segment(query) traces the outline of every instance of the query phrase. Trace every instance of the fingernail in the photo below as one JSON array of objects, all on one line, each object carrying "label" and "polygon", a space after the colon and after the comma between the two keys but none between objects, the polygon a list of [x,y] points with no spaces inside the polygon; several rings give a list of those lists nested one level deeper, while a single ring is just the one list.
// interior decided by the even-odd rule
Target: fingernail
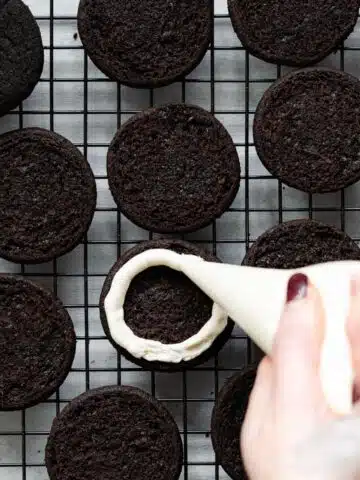
[{"label": "fingernail", "polygon": [[352,277],[351,282],[351,296],[355,297],[360,294],[360,276],[358,275],[356,275]]},{"label": "fingernail", "polygon": [[294,274],[289,280],[287,290],[287,303],[297,300],[305,298],[307,295],[308,279],[306,275],[300,273],[298,274]]}]

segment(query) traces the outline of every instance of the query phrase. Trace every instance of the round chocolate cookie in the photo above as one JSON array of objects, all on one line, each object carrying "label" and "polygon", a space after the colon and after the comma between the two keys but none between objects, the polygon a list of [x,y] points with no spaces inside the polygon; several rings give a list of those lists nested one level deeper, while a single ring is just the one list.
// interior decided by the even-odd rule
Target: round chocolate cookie
[{"label": "round chocolate cookie", "polygon": [[211,426],[211,435],[213,447],[216,454],[217,460],[228,475],[234,480],[246,480],[248,477],[245,471],[240,451],[240,433],[245,416],[250,396],[256,377],[257,366],[251,365],[228,379],[219,393],[212,415]]},{"label": "round chocolate cookie", "polygon": [[44,59],[42,40],[39,28],[29,8],[20,0],[0,0],[0,117],[16,107],[32,93],[42,74]]},{"label": "round chocolate cookie", "polygon": [[[125,296],[124,307],[124,317],[126,325],[139,337],[160,342],[164,344],[171,344],[183,342],[197,333],[211,317],[213,302],[194,284],[184,274],[164,266],[157,266],[146,269],[134,277]],[[107,276],[102,291],[100,301],[100,310],[102,325],[107,336],[113,345],[130,361],[137,364],[146,369],[176,371],[203,363],[218,353],[230,336],[233,328],[233,323],[229,318],[225,329],[217,337],[209,348],[191,360],[177,363],[158,361],[149,361],[143,358],[136,358],[114,340],[111,335],[104,306],[104,301],[110,290],[115,274],[132,258],[149,249],[168,249],[180,254],[184,253],[199,256],[208,261],[219,261],[216,257],[195,245],[179,240],[162,239],[144,242],[127,251],[115,264]]]},{"label": "round chocolate cookie", "polygon": [[72,321],[59,299],[50,292],[35,284],[22,278],[9,275],[0,275],[0,334],[1,356],[0,376],[1,380],[0,410],[17,410],[29,407],[39,403],[51,396],[64,381],[71,367],[75,355],[76,339]]},{"label": "round chocolate cookie", "polygon": [[146,480],[150,479],[163,480],[178,480],[182,469],[183,453],[180,434],[174,419],[162,404],[138,388],[113,386],[91,390],[81,395],[68,404],[54,421],[46,448],[45,460],[50,480],[91,480],[95,479],[118,480]]},{"label": "round chocolate cookie", "polygon": [[208,112],[198,107],[179,104],[165,106],[148,110],[133,117],[119,129],[109,148],[107,164],[110,189],[115,201],[123,213],[136,224],[146,229],[160,233],[189,232],[206,226],[219,216],[230,206],[238,191],[240,178],[240,165],[236,149],[229,134],[219,121]]},{"label": "round chocolate cookie", "polygon": [[309,265],[333,261],[348,260],[360,260],[360,250],[356,243],[348,236],[343,232],[332,226],[315,221],[305,219],[286,222],[274,227],[267,231],[259,237],[249,250],[243,261],[244,265],[268,268],[278,268],[287,269],[300,268]]},{"label": "round chocolate cookie", "polygon": [[96,189],[94,177],[89,165],[78,149],[66,139],[57,134],[38,128],[29,128],[3,134],[0,139],[0,256],[14,262],[37,263],[48,261],[70,251],[80,242],[90,226],[96,206]]},{"label": "round chocolate cookie", "polygon": [[143,88],[150,87],[154,88],[170,84],[184,77],[194,69],[204,57],[212,36],[212,0],[181,0],[100,0],[80,0],[78,14],[78,30],[86,51],[96,66],[108,77],[125,85]]},{"label": "round chocolate cookie", "polygon": [[270,173],[288,185],[309,193],[324,193],[338,190],[360,180],[360,80],[343,72],[319,68],[301,70],[288,74],[267,90],[259,104],[254,118],[254,140],[258,156]]},{"label": "round chocolate cookie", "polygon": [[301,67],[317,63],[339,47],[342,41],[346,39],[354,29],[358,18],[359,0],[286,0],[274,0],[267,2],[260,0],[228,0],[229,11],[234,29],[245,48],[251,53],[259,58],[272,63]]}]

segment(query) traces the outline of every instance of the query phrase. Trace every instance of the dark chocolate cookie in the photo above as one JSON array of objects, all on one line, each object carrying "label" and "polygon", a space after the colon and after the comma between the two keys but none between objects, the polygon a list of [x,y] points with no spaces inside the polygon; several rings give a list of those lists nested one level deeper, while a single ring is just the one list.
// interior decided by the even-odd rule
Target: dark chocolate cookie
[{"label": "dark chocolate cookie", "polygon": [[[213,302],[183,274],[167,267],[160,266],[150,268],[138,274],[131,283],[125,299],[124,308],[125,321],[128,326],[137,336],[166,343],[179,343],[196,334],[211,317]],[[190,361],[177,363],[150,361],[140,358],[136,358],[114,341],[110,333],[104,307],[104,301],[110,289],[115,274],[125,263],[135,256],[147,250],[156,248],[172,250],[176,252],[200,256],[208,261],[219,261],[216,257],[195,245],[179,240],[162,239],[144,242],[127,251],[115,264],[107,276],[102,291],[100,301],[100,311],[102,324],[105,332],[112,344],[129,360],[147,369],[176,371],[203,363],[218,353],[230,336],[233,328],[233,322],[229,319],[226,327],[209,348],[197,357]]]},{"label": "dark chocolate cookie", "polygon": [[44,59],[42,40],[39,28],[29,8],[20,0],[0,0],[0,117],[16,107],[32,93],[42,74]]},{"label": "dark chocolate cookie", "polygon": [[338,190],[360,180],[360,80],[343,72],[325,69],[305,69],[288,74],[273,85],[264,95],[258,106],[254,121],[254,141],[259,157],[270,172],[289,186],[311,193],[322,193]]},{"label": "dark chocolate cookie", "polygon": [[79,243],[89,227],[92,220],[96,204],[96,189],[94,177],[89,165],[78,149],[67,140],[59,135],[46,130],[35,128],[29,128],[3,134],[0,139],[0,256],[14,262],[37,263],[48,261],[70,251]]},{"label": "dark chocolate cookie", "polygon": [[71,367],[75,353],[76,339],[72,321],[59,299],[50,292],[35,284],[22,278],[8,275],[0,275],[0,339],[1,355],[0,378],[0,410],[18,410],[32,406],[45,400],[52,395],[65,379]]},{"label": "dark chocolate cookie", "polygon": [[353,30],[358,19],[359,0],[286,0],[273,0],[268,2],[261,0],[228,0],[229,11],[234,29],[242,43],[252,54],[268,62],[300,67],[315,64],[337,49],[341,42],[347,38]]},{"label": "dark chocolate cookie", "polygon": [[78,27],[81,39],[88,54],[96,66],[108,77],[123,84],[134,87],[158,87],[167,85],[183,78],[195,68],[204,57],[212,36],[212,0],[147,0],[81,0],[78,12]]},{"label": "dark chocolate cookie", "polygon": [[255,381],[257,368],[255,365],[250,365],[235,375],[229,378],[219,393],[212,415],[211,426],[211,437],[217,460],[228,475],[234,480],[246,480],[247,478],[240,451],[240,435],[242,424],[244,420],[250,395]]},{"label": "dark chocolate cookie", "polygon": [[162,233],[187,232],[202,228],[218,217],[230,206],[238,191],[240,178],[240,166],[236,149],[229,134],[219,121],[208,112],[198,107],[177,104],[148,110],[133,117],[119,129],[109,148],[107,164],[110,188],[115,201],[123,213],[133,222],[146,229]]},{"label": "dark chocolate cookie", "polygon": [[119,480],[177,480],[181,474],[183,455],[181,438],[176,423],[164,406],[141,390],[133,387],[123,387],[113,386],[91,390],[81,395],[68,404],[54,421],[46,448],[46,465],[51,480]]},{"label": "dark chocolate cookie", "polygon": [[306,219],[286,222],[280,225],[274,227],[267,231],[259,237],[249,250],[243,262],[244,265],[268,268],[281,268],[285,269],[298,268],[313,264],[333,261],[346,260],[360,260],[360,250],[356,243],[348,236],[343,232],[332,226],[315,221]]}]

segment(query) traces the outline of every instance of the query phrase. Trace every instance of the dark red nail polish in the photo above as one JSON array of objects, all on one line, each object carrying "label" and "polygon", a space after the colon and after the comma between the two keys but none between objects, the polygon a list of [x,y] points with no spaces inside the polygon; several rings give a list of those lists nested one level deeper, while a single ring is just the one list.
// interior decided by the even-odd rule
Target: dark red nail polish
[{"label": "dark red nail polish", "polygon": [[303,274],[299,273],[292,276],[289,280],[287,290],[287,303],[296,300],[300,299],[305,298],[307,294],[308,280],[307,276]]}]

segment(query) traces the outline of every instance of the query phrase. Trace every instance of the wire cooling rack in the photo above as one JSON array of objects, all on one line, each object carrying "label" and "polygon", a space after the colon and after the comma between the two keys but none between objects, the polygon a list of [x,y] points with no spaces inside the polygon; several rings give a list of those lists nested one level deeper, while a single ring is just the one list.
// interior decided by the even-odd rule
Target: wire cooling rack
[{"label": "wire cooling rack", "polygon": [[[185,81],[157,90],[136,90],[118,85],[101,74],[86,56],[77,33],[76,15],[78,3],[74,0],[26,0],[41,28],[45,50],[45,66],[42,78],[32,96],[18,109],[0,120],[0,133],[27,126],[39,126],[53,130],[65,136],[80,148],[88,159],[96,176],[98,201],[94,220],[85,241],[72,252],[54,262],[38,266],[16,265],[0,260],[0,271],[22,274],[54,290],[67,307],[74,321],[78,338],[76,358],[72,370],[64,384],[54,396],[46,402],[22,412],[0,413],[0,480],[47,480],[48,476],[44,464],[44,449],[53,418],[69,400],[87,389],[117,383],[135,385],[151,393],[163,402],[173,414],[182,433],[184,448],[183,480],[224,480],[228,478],[216,462],[209,434],[211,413],[218,390],[226,379],[251,359],[250,342],[238,328],[218,357],[195,369],[182,373],[169,374],[144,371],[119,356],[104,336],[99,319],[98,302],[101,287],[108,270],[122,252],[139,242],[154,236],[132,224],[118,212],[108,190],[105,162],[108,145],[118,127],[132,115],[145,108],[170,102],[186,102],[201,106],[215,114],[232,135],[241,159],[242,179],[239,193],[231,208],[211,226],[184,238],[201,244],[218,255],[223,261],[241,263],[247,248],[263,231],[280,222],[296,218],[315,218],[335,225],[347,231],[356,241],[360,241],[360,184],[334,195],[310,196],[284,186],[268,174],[257,157],[252,140],[252,122],[256,106],[264,91],[280,76],[288,70],[265,63],[248,54],[241,46],[233,31],[227,10],[226,0],[214,0],[214,39],[203,62]],[[323,64],[360,76],[360,25],[339,51],[326,59]]]}]

